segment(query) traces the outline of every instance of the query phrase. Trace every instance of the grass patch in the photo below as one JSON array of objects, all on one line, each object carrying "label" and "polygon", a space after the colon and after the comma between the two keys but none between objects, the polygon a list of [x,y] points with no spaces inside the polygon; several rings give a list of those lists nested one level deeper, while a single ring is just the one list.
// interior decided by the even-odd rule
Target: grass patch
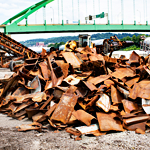
[{"label": "grass patch", "polygon": [[140,47],[135,46],[137,45],[132,45],[132,46],[120,49],[119,51],[125,51],[136,50],[140,50]]}]

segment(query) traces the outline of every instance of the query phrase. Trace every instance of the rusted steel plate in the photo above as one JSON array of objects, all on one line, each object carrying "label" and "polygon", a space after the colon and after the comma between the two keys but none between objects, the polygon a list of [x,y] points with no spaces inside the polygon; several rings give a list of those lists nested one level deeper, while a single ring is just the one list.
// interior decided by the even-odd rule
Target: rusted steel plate
[{"label": "rusted steel plate", "polygon": [[117,89],[112,85],[111,86],[111,98],[114,105],[121,103],[121,102],[123,99],[123,98]]},{"label": "rusted steel plate", "polygon": [[25,131],[36,130],[40,132],[41,132],[42,126],[43,125],[37,122],[33,122],[32,124],[27,124],[29,125],[26,124],[15,127],[18,128],[18,131]]},{"label": "rusted steel plate", "polygon": [[148,72],[146,73],[150,74],[150,70],[147,66],[143,66],[143,68]]},{"label": "rusted steel plate", "polygon": [[89,80],[87,80],[95,85],[97,85],[97,84],[102,82],[108,79],[109,77],[110,79],[110,75],[100,75],[100,76],[93,78]]},{"label": "rusted steel plate", "polygon": [[78,96],[84,98],[84,96],[86,96],[88,92],[88,90],[84,85],[82,86],[78,86],[76,91]]},{"label": "rusted steel plate", "polygon": [[138,123],[147,121],[150,117],[146,115],[143,114],[142,116],[137,116],[127,119],[123,119],[123,122],[127,125],[135,124]]},{"label": "rusted steel plate", "polygon": [[127,99],[129,96],[129,91],[117,85],[117,90],[121,93],[122,93],[125,98]]},{"label": "rusted steel plate", "polygon": [[80,81],[80,79],[78,79],[71,75],[70,75],[63,80],[68,83],[70,85],[77,85]]},{"label": "rusted steel plate", "polygon": [[38,92],[40,93],[26,94],[25,94],[21,96],[7,96],[7,99],[10,100],[16,100],[18,102],[23,102],[23,100],[31,98],[32,100],[32,101],[36,102],[40,102],[45,99],[46,99],[46,94],[43,92]]},{"label": "rusted steel plate", "polygon": [[73,125],[78,123],[78,120],[76,118],[76,116],[75,118],[72,114],[67,124],[69,125]]},{"label": "rusted steel plate", "polygon": [[145,131],[139,128],[138,127],[135,131],[135,133],[141,134],[145,134]]},{"label": "rusted steel plate", "polygon": [[5,97],[5,95],[9,88],[17,84],[17,80],[20,78],[17,74],[17,76],[10,78],[7,83],[0,98],[0,103],[2,98],[4,95]]},{"label": "rusted steel plate", "polygon": [[145,99],[150,99],[150,91],[149,93],[150,89],[150,80],[143,80],[140,82],[135,84],[131,90],[130,91],[129,97],[133,99],[136,99],[138,97]]},{"label": "rusted steel plate", "polygon": [[70,133],[76,136],[81,136],[81,132],[78,130],[68,127],[67,129],[66,127],[66,132]]},{"label": "rusted steel plate", "polygon": [[32,102],[23,103],[19,106],[18,106],[14,112],[15,113],[16,113],[21,110],[29,106],[35,102],[30,101]]},{"label": "rusted steel plate", "polygon": [[47,110],[42,111],[44,110],[39,111],[39,110],[35,108],[29,108],[31,107],[25,109],[25,110],[27,114],[29,119],[32,119],[32,115],[33,116],[40,112],[44,112],[44,114]]},{"label": "rusted steel plate", "polygon": [[137,103],[127,100],[122,100],[123,105],[125,112],[129,113],[134,110],[138,110],[139,108],[137,104]]},{"label": "rusted steel plate", "polygon": [[91,91],[98,90],[97,87],[90,82],[88,81],[83,81],[83,82],[90,90]]},{"label": "rusted steel plate", "polygon": [[100,55],[96,54],[98,55],[93,55],[89,56],[90,61],[104,61],[104,57],[103,56],[99,54]]},{"label": "rusted steel plate", "polygon": [[13,114],[12,116],[15,118],[19,119],[17,120],[21,120],[25,117],[23,116],[26,116],[26,111],[24,110],[22,110],[18,112]]},{"label": "rusted steel plate", "polygon": [[38,76],[37,76],[31,81],[30,86],[30,87],[34,89],[30,91],[33,93],[41,92],[41,84]]},{"label": "rusted steel plate", "polygon": [[81,62],[85,61],[88,61],[89,59],[87,55],[88,54],[83,54],[77,53],[78,58],[79,58],[83,61]]},{"label": "rusted steel plate", "polygon": [[104,60],[107,62],[112,63],[117,63],[117,59],[116,58],[112,58],[107,56],[104,56]]},{"label": "rusted steel plate", "polygon": [[142,123],[137,123],[126,126],[128,125],[124,124],[123,126],[124,128],[131,131],[135,131],[136,129],[140,129],[144,131],[145,131],[146,127],[145,129],[146,122],[140,122]]},{"label": "rusted steel plate", "polygon": [[18,87],[20,88],[17,88],[13,94],[15,96],[24,95],[25,94],[29,94],[29,90],[23,87]]},{"label": "rusted steel plate", "polygon": [[68,74],[69,64],[70,63],[65,63],[64,61],[56,60],[58,61],[54,61],[56,62],[58,66],[60,66],[64,75],[64,78],[66,78]]},{"label": "rusted steel plate", "polygon": [[132,63],[139,63],[140,61],[140,57],[134,50],[130,56],[129,61]]},{"label": "rusted steel plate", "polygon": [[124,131],[124,130],[120,121],[119,120],[115,120],[112,113],[107,114],[99,112],[96,113],[100,129],[100,131],[113,131],[111,130],[118,131]]},{"label": "rusted steel plate", "polygon": [[43,76],[45,80],[49,80],[49,76],[48,69],[47,62],[43,61],[45,62],[41,62],[39,65]]},{"label": "rusted steel plate", "polygon": [[48,104],[48,102],[49,104],[52,99],[53,99],[53,95],[51,95],[47,101],[40,107],[40,110],[44,109]]},{"label": "rusted steel plate", "polygon": [[71,116],[72,111],[73,113],[74,107],[75,106],[77,102],[78,96],[74,94],[64,93],[66,94],[63,94],[57,107],[52,115],[52,117],[50,119],[53,121],[59,121],[65,124],[68,122]]},{"label": "rusted steel plate", "polygon": [[119,106],[115,106],[111,105],[110,108],[110,110],[115,111],[120,111]]},{"label": "rusted steel plate", "polygon": [[116,78],[123,79],[125,77],[134,77],[136,74],[134,71],[129,68],[117,68],[116,71],[111,74],[112,76]]},{"label": "rusted steel plate", "polygon": [[56,88],[53,92],[54,98],[57,100],[59,100],[62,96],[64,92],[64,91],[61,90]]},{"label": "rusted steel plate", "polygon": [[104,133],[100,132],[98,124],[94,124],[89,126],[84,126],[76,127],[75,129],[79,130],[82,134],[87,134],[85,135],[92,134],[96,136],[104,135],[107,133],[103,132]]},{"label": "rusted steel plate", "polygon": [[115,84],[112,80],[108,79],[104,81],[104,83],[107,87],[108,89],[110,86]]},{"label": "rusted steel plate", "polygon": [[132,86],[133,85],[139,81],[140,77],[135,77],[125,82],[126,85],[131,88]]},{"label": "rusted steel plate", "polygon": [[33,122],[36,122],[44,116],[44,113],[40,112],[38,113],[33,116],[32,115]]},{"label": "rusted steel plate", "polygon": [[12,103],[10,104],[8,109],[9,109],[13,112],[16,110],[17,106],[18,105],[16,105]]},{"label": "rusted steel plate", "polygon": [[96,101],[99,99],[99,95],[97,95],[91,98],[89,103],[86,105],[86,109],[90,109],[94,104],[95,106]]},{"label": "rusted steel plate", "polygon": [[48,61],[48,64],[51,70],[51,77],[52,83],[52,87],[55,87],[58,81],[53,69],[51,62],[50,57],[47,57]]},{"label": "rusted steel plate", "polygon": [[46,51],[47,52],[44,48],[42,48],[42,52],[39,54],[43,57],[47,55]]},{"label": "rusted steel plate", "polygon": [[88,113],[83,110],[78,110],[71,113],[75,116],[76,119],[84,123],[88,126],[91,125],[91,122],[94,118],[95,120],[95,117]]},{"label": "rusted steel plate", "polygon": [[50,106],[49,110],[44,114],[47,115],[49,118],[55,109],[56,109],[57,105],[56,103],[52,106]]},{"label": "rusted steel plate", "polygon": [[105,112],[109,112],[111,104],[109,96],[105,94],[103,94],[96,103],[96,107],[97,105],[98,107],[103,109]]},{"label": "rusted steel plate", "polygon": [[31,78],[31,75],[34,79],[35,76],[38,76],[40,80],[45,81],[45,80],[42,76],[40,69],[36,70],[30,70],[28,74]]},{"label": "rusted steel plate", "polygon": [[72,85],[73,86],[69,86],[71,87],[66,91],[66,93],[73,94],[74,94],[77,89],[77,87]]},{"label": "rusted steel plate", "polygon": [[[49,89],[53,88],[53,84],[52,79],[51,81],[47,81],[45,88],[45,90],[49,90]],[[58,77],[56,84],[55,82],[55,87],[56,87],[62,83],[64,76],[63,76],[59,78]]]},{"label": "rusted steel plate", "polygon": [[82,63],[81,62],[76,55],[72,52],[63,52],[61,53],[67,62],[67,63],[71,63],[69,64],[73,65],[74,68],[80,68],[80,66]]}]

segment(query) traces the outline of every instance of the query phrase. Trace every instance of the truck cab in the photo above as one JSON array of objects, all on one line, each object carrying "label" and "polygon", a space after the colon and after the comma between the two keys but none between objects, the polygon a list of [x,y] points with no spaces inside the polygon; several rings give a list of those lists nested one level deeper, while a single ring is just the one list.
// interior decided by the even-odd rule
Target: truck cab
[{"label": "truck cab", "polygon": [[79,34],[79,47],[85,47],[87,46],[91,47],[91,36],[87,34]]}]

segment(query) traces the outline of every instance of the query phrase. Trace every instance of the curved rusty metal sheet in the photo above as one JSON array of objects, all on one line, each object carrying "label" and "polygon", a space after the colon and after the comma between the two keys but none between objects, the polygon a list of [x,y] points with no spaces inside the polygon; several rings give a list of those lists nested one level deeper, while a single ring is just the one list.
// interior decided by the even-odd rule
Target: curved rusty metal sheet
[{"label": "curved rusty metal sheet", "polygon": [[78,110],[71,113],[75,116],[76,119],[84,123],[88,126],[91,125],[91,121],[94,119],[95,119],[95,117],[88,113],[83,110],[79,109],[81,110]]},{"label": "curved rusty metal sheet", "polygon": [[52,113],[52,117],[49,119],[52,120],[53,122],[58,121],[59,121],[65,124],[68,122],[74,109],[75,104],[76,105],[78,97],[77,95],[68,93],[64,93],[61,98],[59,103],[58,104],[58,105],[53,114]]},{"label": "curved rusty metal sheet", "polygon": [[100,129],[100,131],[110,131],[114,130],[115,131],[124,131],[123,127],[121,123],[121,121],[114,119],[114,115],[113,117],[114,114],[110,113],[108,114],[100,112],[98,112],[96,113]]}]

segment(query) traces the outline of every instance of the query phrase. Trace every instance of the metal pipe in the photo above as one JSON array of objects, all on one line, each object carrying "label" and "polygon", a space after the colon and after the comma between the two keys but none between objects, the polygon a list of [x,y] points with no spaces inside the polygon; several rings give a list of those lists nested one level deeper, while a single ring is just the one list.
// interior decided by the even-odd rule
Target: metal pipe
[{"label": "metal pipe", "polygon": [[74,21],[74,7],[73,0],[72,1],[72,15]]},{"label": "metal pipe", "polygon": [[62,26],[64,24],[63,19],[63,0],[61,0],[62,8]]},{"label": "metal pipe", "polygon": [[[93,15],[95,15],[95,1],[93,0]],[[95,18],[94,20],[94,25],[95,23]]]},{"label": "metal pipe", "polygon": [[35,24],[37,24],[37,12],[39,11],[36,11],[35,16]]},{"label": "metal pipe", "polygon": [[111,22],[113,22],[113,18],[112,7],[112,0],[111,1]]},{"label": "metal pipe", "polygon": [[58,1],[58,24],[60,24],[59,11],[59,0]]},{"label": "metal pipe", "polygon": [[123,2],[123,0],[121,0],[121,7],[122,11],[121,9],[122,17],[122,24],[123,26],[124,15]]},{"label": "metal pipe", "polygon": [[[86,6],[86,16],[88,16],[87,11],[87,0],[85,0]],[[86,23],[87,25],[87,21],[86,19]]]},{"label": "metal pipe", "polygon": [[51,6],[50,8],[52,9],[53,13],[53,25],[54,23],[54,10]]},{"label": "metal pipe", "polygon": [[119,17],[121,14],[121,12],[119,12],[117,16],[118,20],[118,25],[119,23]]},{"label": "metal pipe", "polygon": [[109,11],[109,0],[107,0],[108,6],[108,24],[110,24]]},{"label": "metal pipe", "polygon": [[24,18],[26,19],[26,26],[28,26],[28,18]]},{"label": "metal pipe", "polygon": [[80,13],[79,4],[79,0],[78,1],[78,25],[80,25]]},{"label": "metal pipe", "polygon": [[[99,1],[99,15],[100,13],[100,0]],[[99,20],[100,22],[100,19]]]},{"label": "metal pipe", "polygon": [[99,1],[99,14],[100,12],[100,0]]},{"label": "metal pipe", "polygon": [[46,25],[46,11],[45,13],[46,6],[44,6],[43,9],[43,15],[44,25]]},{"label": "metal pipe", "polygon": [[140,24],[141,22],[141,13],[138,9],[137,11],[139,12],[140,16]]},{"label": "metal pipe", "polygon": [[134,14],[134,25],[136,25],[136,21],[135,14],[135,0],[133,0],[133,4],[134,10],[133,8]]},{"label": "metal pipe", "polygon": [[147,10],[147,0],[145,0],[146,2],[145,1],[146,5],[146,9],[145,7],[146,11],[146,25],[148,25],[148,21]]},{"label": "metal pipe", "polygon": [[143,12],[144,14],[143,17],[145,23],[145,0],[143,0]]}]

